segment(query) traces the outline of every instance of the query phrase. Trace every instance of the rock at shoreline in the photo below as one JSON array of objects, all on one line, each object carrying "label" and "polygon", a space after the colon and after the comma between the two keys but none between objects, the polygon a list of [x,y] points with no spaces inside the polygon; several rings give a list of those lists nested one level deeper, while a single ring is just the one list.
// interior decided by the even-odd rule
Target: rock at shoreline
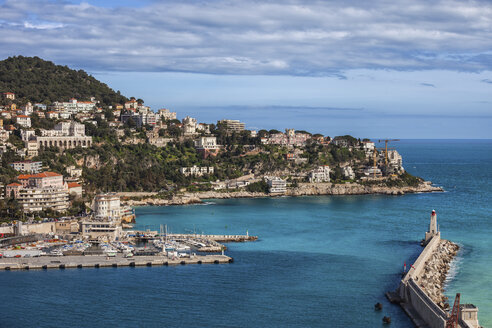
[{"label": "rock at shoreline", "polygon": [[[374,194],[397,195],[403,195],[407,193],[432,192],[443,192],[442,188],[432,186],[430,182],[422,182],[419,186],[413,187],[394,187],[372,186],[367,186],[355,183],[336,184],[330,183],[302,183],[297,187],[288,189],[285,196],[299,196],[322,195],[355,195]],[[250,192],[242,190],[238,191],[223,192],[219,191],[211,191],[191,193],[186,193],[175,196],[170,200],[149,196],[145,196],[138,200],[129,200],[125,202],[128,206],[144,206],[148,205],[153,206],[180,205],[194,204],[201,203],[203,199],[220,199],[243,198],[248,198],[271,197],[272,195],[259,192]]]},{"label": "rock at shoreline", "polygon": [[435,251],[426,263],[424,269],[420,275],[416,280],[422,288],[425,293],[437,304],[443,309],[445,310],[449,309],[448,299],[444,295],[444,284],[448,272],[450,268],[450,262],[454,259],[460,247],[456,244],[447,240],[441,240]]}]

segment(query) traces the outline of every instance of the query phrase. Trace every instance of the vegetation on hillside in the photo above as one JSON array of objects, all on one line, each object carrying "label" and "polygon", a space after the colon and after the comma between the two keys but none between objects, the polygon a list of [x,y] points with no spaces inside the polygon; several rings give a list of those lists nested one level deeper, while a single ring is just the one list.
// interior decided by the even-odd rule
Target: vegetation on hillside
[{"label": "vegetation on hillside", "polygon": [[55,101],[68,101],[71,97],[84,101],[90,100],[90,97],[94,97],[103,104],[107,105],[126,102],[127,98],[116,92],[103,83],[99,81],[82,70],[72,70],[66,66],[56,65],[52,62],[43,60],[37,57],[30,57],[17,56],[10,57],[0,62],[0,92],[12,92],[16,94],[16,103],[23,104],[28,102],[50,104]]}]

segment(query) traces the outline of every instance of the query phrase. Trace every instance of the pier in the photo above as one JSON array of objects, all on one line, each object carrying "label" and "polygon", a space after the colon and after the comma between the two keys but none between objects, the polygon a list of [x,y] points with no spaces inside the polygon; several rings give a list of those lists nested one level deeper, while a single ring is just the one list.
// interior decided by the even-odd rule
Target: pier
[{"label": "pier", "polygon": [[100,256],[57,256],[59,257],[48,256],[25,258],[0,258],[0,270],[21,270],[44,269],[94,268],[113,267],[129,267],[178,265],[199,264],[215,264],[232,263],[234,258],[224,255],[195,255],[188,258],[169,258],[166,256],[137,256],[126,258],[121,253],[114,257]]},{"label": "pier", "polygon": [[[167,234],[161,234],[167,238],[187,245],[194,248],[197,252],[217,253],[227,249],[227,247],[221,243],[257,241],[258,240],[258,236],[242,235],[216,235],[194,234]],[[160,238],[157,232],[153,233],[142,231],[134,231],[138,234],[133,240],[147,242],[151,240]]]}]

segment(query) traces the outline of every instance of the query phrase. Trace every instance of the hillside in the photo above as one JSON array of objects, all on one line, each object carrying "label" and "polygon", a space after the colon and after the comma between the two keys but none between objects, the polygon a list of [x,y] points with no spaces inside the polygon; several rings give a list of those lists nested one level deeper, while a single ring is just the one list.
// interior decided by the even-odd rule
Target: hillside
[{"label": "hillside", "polygon": [[16,56],[0,61],[0,92],[12,92],[16,94],[16,102],[20,104],[30,101],[33,103],[42,103],[49,104],[55,101],[67,101],[71,98],[76,98],[80,100],[89,100],[92,96],[106,105],[125,102],[128,99],[116,92],[82,70],[72,70],[66,66],[56,65],[52,62],[41,59],[37,57],[30,57]]}]

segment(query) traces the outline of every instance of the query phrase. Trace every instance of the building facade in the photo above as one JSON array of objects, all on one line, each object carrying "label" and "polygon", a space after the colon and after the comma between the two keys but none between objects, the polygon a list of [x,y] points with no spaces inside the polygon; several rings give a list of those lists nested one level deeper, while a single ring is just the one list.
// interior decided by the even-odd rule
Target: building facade
[{"label": "building facade", "polygon": [[180,173],[186,176],[202,176],[206,174],[213,174],[214,172],[214,167],[200,167],[194,166],[192,167],[181,167],[180,169]]},{"label": "building facade", "polygon": [[326,166],[320,166],[315,169],[309,173],[309,182],[314,183],[330,182],[330,170],[329,166],[324,165]]},{"label": "building facade", "polygon": [[274,194],[277,193],[285,193],[287,190],[287,184],[286,180],[282,179],[279,177],[265,177],[265,179],[269,188],[269,192]]},{"label": "building facade", "polygon": [[77,99],[73,98],[66,102],[54,102],[52,106],[53,109],[57,111],[64,111],[72,113],[85,112],[89,112],[95,109],[96,107],[96,103],[92,101],[78,101]]},{"label": "building facade", "polygon": [[176,112],[172,112],[168,109],[162,108],[164,109],[159,109],[158,113],[159,117],[161,117],[162,120],[173,120],[177,119],[177,114]]},{"label": "building facade", "polygon": [[93,203],[93,207],[94,215],[95,219],[102,220],[118,220],[121,218],[120,207],[120,197],[115,193],[105,193],[103,194],[99,194],[95,196]]},{"label": "building facade", "polygon": [[18,161],[20,162],[15,162],[10,164],[16,171],[30,173],[34,174],[36,173],[40,173],[42,169],[42,162],[40,161],[35,161],[37,162],[31,161]]},{"label": "building facade", "polygon": [[238,120],[231,120],[225,119],[217,122],[218,126],[223,128],[228,132],[230,133],[235,132],[240,132],[245,130],[245,123],[241,122]]}]

